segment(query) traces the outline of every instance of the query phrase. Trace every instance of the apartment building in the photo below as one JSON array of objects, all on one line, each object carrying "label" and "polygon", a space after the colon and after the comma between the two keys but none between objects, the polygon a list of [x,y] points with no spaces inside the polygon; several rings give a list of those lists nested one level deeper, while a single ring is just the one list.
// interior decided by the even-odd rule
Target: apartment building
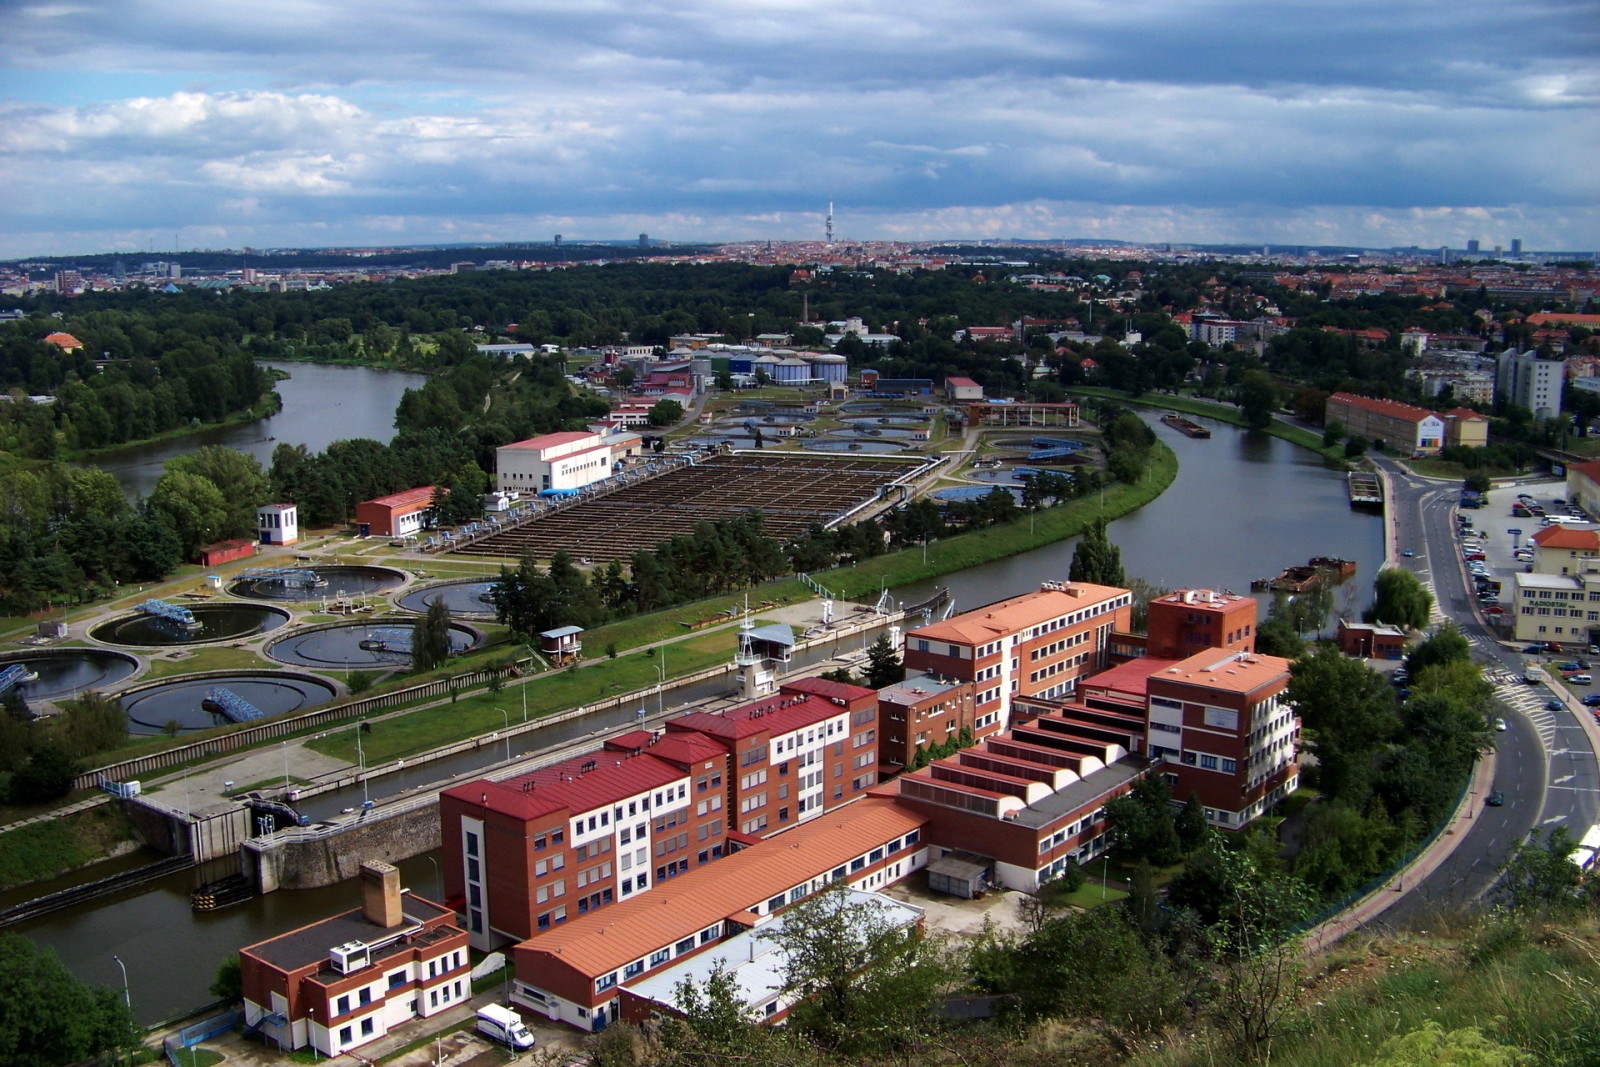
[{"label": "apartment building", "polygon": [[1558,359],[1542,360],[1536,351],[1519,352],[1513,348],[1497,355],[1496,392],[1502,402],[1526,408],[1537,419],[1556,418],[1562,407],[1566,368],[1565,361]]},{"label": "apartment building", "polygon": [[431,1016],[471,997],[467,934],[454,925],[454,910],[401,890],[398,870],[386,863],[364,863],[361,868],[362,907],[239,949],[245,1023],[273,1039],[281,1050],[312,1048],[321,1056],[336,1057],[375,1040],[414,1018]]},{"label": "apartment building", "polygon": [[906,633],[902,660],[907,670],[975,684],[974,733],[981,738],[1006,727],[1012,700],[1020,696],[1063,697],[1073,692],[1081,679],[1105,667],[1112,632],[1130,630],[1132,597],[1128,590],[1084,583],[1046,582],[1036,591],[1010,598]]}]

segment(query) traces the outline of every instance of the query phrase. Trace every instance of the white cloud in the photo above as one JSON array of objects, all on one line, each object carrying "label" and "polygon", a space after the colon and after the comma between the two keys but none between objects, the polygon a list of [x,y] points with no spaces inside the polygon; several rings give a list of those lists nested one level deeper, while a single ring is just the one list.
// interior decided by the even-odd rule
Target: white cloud
[{"label": "white cloud", "polygon": [[[294,0],[272,5],[223,0],[189,8],[148,0],[84,0],[0,11],[0,68],[30,75],[0,103],[0,177],[9,189],[0,224],[12,251],[47,251],[20,236],[248,226],[256,244],[280,232],[428,236],[503,224],[502,240],[568,219],[600,236],[642,230],[682,238],[790,235],[744,231],[803,219],[830,198],[853,204],[890,236],[939,222],[987,234],[1012,226],[1119,226],[1180,242],[1349,226],[1349,243],[1445,243],[1451,227],[1513,218],[1529,243],[1600,245],[1591,213],[1600,80],[1586,51],[1585,3],[1537,0],[1509,7],[1490,0],[1315,0],[1288,8],[1261,0],[1218,0],[1216,4],[915,0],[511,0]],[[103,99],[55,97],[44,71],[72,70]],[[116,96],[117,75],[142,87],[165,82],[171,90]],[[1396,228],[1390,240],[1367,236],[1378,219]],[[1091,205],[1062,215],[1049,204]]]}]

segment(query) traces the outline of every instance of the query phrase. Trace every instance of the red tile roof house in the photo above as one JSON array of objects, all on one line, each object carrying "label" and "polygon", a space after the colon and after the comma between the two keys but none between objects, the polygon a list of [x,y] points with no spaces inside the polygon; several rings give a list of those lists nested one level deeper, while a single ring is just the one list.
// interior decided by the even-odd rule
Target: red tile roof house
[{"label": "red tile roof house", "polygon": [[1445,422],[1437,413],[1397,401],[1364,397],[1340,392],[1330,395],[1325,406],[1325,422],[1337,421],[1344,426],[1347,434],[1377,443],[1386,449],[1408,455],[1436,454],[1444,445]]}]

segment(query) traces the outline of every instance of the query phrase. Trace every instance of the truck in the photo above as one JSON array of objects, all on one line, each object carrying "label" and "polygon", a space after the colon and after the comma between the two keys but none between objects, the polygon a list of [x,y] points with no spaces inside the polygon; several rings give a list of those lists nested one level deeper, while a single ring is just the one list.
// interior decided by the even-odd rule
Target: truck
[{"label": "truck", "polygon": [[479,1033],[518,1051],[530,1049],[534,1046],[534,1039],[519,1016],[509,1008],[491,1003],[478,1009],[476,1015],[476,1028]]}]

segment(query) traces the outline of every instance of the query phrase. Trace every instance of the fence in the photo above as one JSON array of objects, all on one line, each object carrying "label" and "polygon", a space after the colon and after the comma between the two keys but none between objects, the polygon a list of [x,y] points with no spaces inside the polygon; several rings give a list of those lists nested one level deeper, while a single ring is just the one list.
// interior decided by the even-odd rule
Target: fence
[{"label": "fence", "polygon": [[179,1058],[179,1053],[210,1038],[231,1030],[237,1026],[243,1017],[238,1010],[231,1010],[222,1014],[181,1029],[163,1039],[163,1052],[173,1067],[185,1067],[185,1061]]}]

